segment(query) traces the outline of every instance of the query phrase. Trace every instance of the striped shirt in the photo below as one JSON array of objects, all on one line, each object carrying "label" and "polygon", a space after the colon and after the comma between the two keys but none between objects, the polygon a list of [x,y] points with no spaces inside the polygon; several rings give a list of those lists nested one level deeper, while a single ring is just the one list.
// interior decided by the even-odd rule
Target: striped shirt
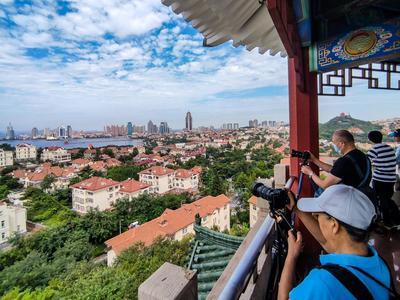
[{"label": "striped shirt", "polygon": [[389,146],[385,144],[381,143],[380,144],[376,144],[369,150],[367,154],[371,161],[374,167],[374,170],[372,179],[376,181],[385,182],[396,182],[396,158],[395,151]]}]

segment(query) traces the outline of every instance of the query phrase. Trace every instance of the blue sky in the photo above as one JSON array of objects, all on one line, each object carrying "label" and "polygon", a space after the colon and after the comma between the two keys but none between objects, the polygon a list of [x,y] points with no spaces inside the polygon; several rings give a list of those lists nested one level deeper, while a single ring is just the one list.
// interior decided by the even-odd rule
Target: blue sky
[{"label": "blue sky", "polygon": [[[4,129],[10,121],[16,129],[29,129],[35,126],[41,128],[70,124],[77,129],[100,129],[106,124],[116,123],[121,124],[131,121],[136,124],[146,124],[149,119],[158,122],[166,120],[174,128],[183,128],[185,112],[191,110],[195,125],[220,125],[225,122],[238,122],[244,126],[251,117],[261,120],[288,120],[287,79],[287,68],[286,59],[258,54],[257,50],[249,52],[242,48],[234,48],[230,42],[215,48],[203,48],[201,35],[157,0],[93,0],[55,1],[35,0],[27,1],[0,0],[0,128]],[[398,116],[393,107],[397,92],[371,92],[363,85],[349,90],[349,96],[345,98],[320,97],[320,120],[325,121],[343,111],[359,118],[372,120]]]}]

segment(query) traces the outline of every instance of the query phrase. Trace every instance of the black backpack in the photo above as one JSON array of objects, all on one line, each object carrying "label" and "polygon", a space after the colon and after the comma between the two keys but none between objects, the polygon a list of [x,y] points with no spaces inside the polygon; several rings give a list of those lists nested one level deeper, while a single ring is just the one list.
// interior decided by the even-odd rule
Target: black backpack
[{"label": "black backpack", "polygon": [[[316,268],[326,270],[340,282],[357,300],[374,300],[374,298],[369,290],[365,285],[356,275],[346,268],[336,264],[325,264]],[[349,266],[349,268],[353,268],[375,282],[379,285],[387,290],[389,294],[389,300],[400,300],[400,295],[396,291],[392,279],[392,275],[390,278],[390,287],[388,287],[384,284],[360,268],[353,266]],[[390,270],[385,260],[381,258],[386,265],[390,274]]]}]

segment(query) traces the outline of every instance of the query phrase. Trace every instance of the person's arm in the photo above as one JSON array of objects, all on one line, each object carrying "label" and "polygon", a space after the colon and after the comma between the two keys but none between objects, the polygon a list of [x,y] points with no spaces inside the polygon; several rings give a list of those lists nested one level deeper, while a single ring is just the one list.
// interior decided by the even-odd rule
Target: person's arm
[{"label": "person's arm", "polygon": [[288,300],[290,291],[293,289],[295,282],[295,270],[298,257],[299,256],[303,246],[302,241],[302,236],[300,232],[297,232],[296,237],[292,230],[288,231],[288,252],[282,272],[279,284],[278,296],[277,299],[280,300]]},{"label": "person's arm", "polygon": [[309,151],[308,152],[310,153],[310,157],[311,161],[312,162],[322,170],[326,172],[330,172],[332,168],[332,165],[325,163],[318,159]]},{"label": "person's arm", "polygon": [[327,241],[322,234],[322,233],[320,229],[318,221],[313,217],[311,213],[305,212],[300,211],[297,207],[295,202],[295,198],[292,192],[288,192],[290,203],[288,206],[288,209],[294,212],[296,215],[301,221],[307,229],[313,236],[321,245],[323,248]]},{"label": "person's arm", "polygon": [[328,188],[330,186],[337,184],[341,181],[341,178],[335,176],[331,174],[328,174],[327,178],[323,180],[313,172],[311,168],[308,166],[303,166],[301,169],[301,170],[304,174],[308,176],[320,187],[324,189]]}]

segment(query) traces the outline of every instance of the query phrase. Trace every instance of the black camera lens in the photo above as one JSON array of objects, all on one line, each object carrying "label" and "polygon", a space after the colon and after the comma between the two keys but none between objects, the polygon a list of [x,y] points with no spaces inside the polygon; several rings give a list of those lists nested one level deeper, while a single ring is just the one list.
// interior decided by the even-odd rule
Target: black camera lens
[{"label": "black camera lens", "polygon": [[254,196],[263,198],[264,199],[268,201],[270,205],[270,209],[273,210],[283,209],[289,203],[289,199],[287,193],[288,192],[283,189],[276,189],[270,188],[261,183],[255,183],[252,188],[252,192]]}]

